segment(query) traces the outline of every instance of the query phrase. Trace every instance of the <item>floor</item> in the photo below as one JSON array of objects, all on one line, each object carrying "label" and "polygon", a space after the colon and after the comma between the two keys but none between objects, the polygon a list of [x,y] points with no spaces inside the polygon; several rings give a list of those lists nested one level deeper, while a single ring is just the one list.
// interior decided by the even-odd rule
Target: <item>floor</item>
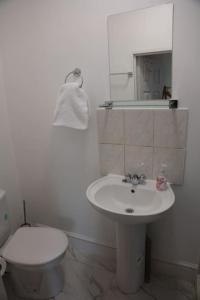
[{"label": "floor", "polygon": [[[175,279],[165,276],[158,276],[160,277],[153,276],[150,283],[146,283],[137,294],[131,295],[124,295],[117,287],[115,280],[114,268],[113,264],[100,261],[99,258],[85,255],[79,252],[75,248],[70,248],[66,256],[64,263],[66,275],[64,291],[53,300],[195,300],[195,292],[194,283]],[[14,297],[12,292],[9,288],[8,295],[9,300],[20,300]]]}]

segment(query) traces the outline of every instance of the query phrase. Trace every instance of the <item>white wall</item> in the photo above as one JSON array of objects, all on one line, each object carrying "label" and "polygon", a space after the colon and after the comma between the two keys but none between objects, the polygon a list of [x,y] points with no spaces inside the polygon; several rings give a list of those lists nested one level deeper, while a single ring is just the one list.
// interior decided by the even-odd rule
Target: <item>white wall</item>
[{"label": "white wall", "polygon": [[[108,243],[114,243],[114,225],[95,212],[88,204],[85,195],[85,189],[90,182],[99,176],[95,111],[97,105],[108,98],[109,92],[106,16],[111,14],[152,5],[165,3],[161,0],[144,0],[140,1],[126,0],[95,1],[93,0],[77,1],[53,0],[30,1],[24,0],[5,0],[0,2],[0,35],[3,41],[1,45],[3,54],[7,98],[18,167],[21,179],[24,198],[29,202],[29,213],[33,221],[46,223],[89,236]],[[185,182],[184,187],[176,189],[176,204],[174,210],[157,224],[151,225],[151,234],[153,238],[153,255],[164,260],[177,261],[185,261],[196,263],[198,259],[200,242],[199,234],[200,222],[200,206],[199,198],[200,190],[199,179],[200,167],[199,162],[200,144],[198,135],[199,131],[200,87],[198,82],[199,60],[199,40],[198,36],[200,13],[200,3],[196,0],[175,0],[175,20],[173,80],[175,94],[181,99],[181,104],[190,107],[189,132]],[[88,132],[79,132],[71,129],[57,128],[52,128],[52,116],[58,89],[66,74],[77,66],[83,70],[84,86],[90,96],[92,107],[92,116]]]},{"label": "white wall", "polygon": [[21,196],[19,186],[18,176],[16,168],[12,142],[11,141],[10,130],[8,122],[8,117],[6,103],[6,99],[4,85],[2,65],[1,56],[0,52],[0,188],[6,190],[7,194],[8,207],[12,229],[13,230],[21,224],[22,220],[21,216],[22,216]]}]

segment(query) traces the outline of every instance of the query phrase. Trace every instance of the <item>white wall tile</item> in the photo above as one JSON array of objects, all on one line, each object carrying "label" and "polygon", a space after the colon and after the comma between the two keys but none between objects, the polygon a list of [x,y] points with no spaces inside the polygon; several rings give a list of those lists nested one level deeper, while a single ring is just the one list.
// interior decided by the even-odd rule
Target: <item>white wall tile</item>
[{"label": "white wall tile", "polygon": [[[153,148],[151,147],[143,147],[131,146],[125,145],[125,173],[143,173],[145,174],[147,178],[152,178],[153,172],[152,174],[153,168]],[[141,167],[140,164],[141,164],[144,163],[144,166]]]},{"label": "white wall tile", "polygon": [[154,151],[154,161],[153,174],[153,178],[155,178],[160,174],[161,170],[161,166],[162,164],[166,164],[166,174],[167,180],[171,183],[177,184],[181,184],[183,183],[184,171],[185,155],[185,151],[184,149],[180,149],[160,148],[155,148]]},{"label": "white wall tile", "polygon": [[154,112],[151,110],[146,110],[143,109],[139,110],[129,110],[125,111],[125,143],[130,145],[139,146],[153,146],[153,136],[154,116]]},{"label": "white wall tile", "polygon": [[123,118],[123,111],[121,110],[97,110],[97,117],[98,133],[99,143],[123,144],[124,139]]},{"label": "white wall tile", "polygon": [[186,145],[187,122],[188,118],[188,111],[186,110],[161,110],[155,112],[155,117],[154,138],[154,145],[159,147],[163,147],[184,148]]},{"label": "white wall tile", "polygon": [[100,167],[101,175],[106,175],[109,173],[119,174],[123,175],[124,173],[124,145],[101,144],[100,144],[99,146],[100,154]]},{"label": "white wall tile", "polygon": [[[99,142],[111,145],[100,145],[101,173],[104,175],[110,172],[118,174],[130,173],[144,173],[149,178],[155,178],[160,173],[161,165],[167,164],[166,173],[167,179],[172,183],[180,184],[183,183],[184,170],[185,152],[186,137],[188,114],[188,110],[178,110],[174,111],[168,110],[149,110],[139,109],[135,110],[131,109],[129,110],[111,110],[113,111],[98,110],[98,117]],[[140,165],[144,162],[144,166]],[[125,146],[125,151],[124,148],[123,143]],[[123,128],[124,121],[124,130]]]}]

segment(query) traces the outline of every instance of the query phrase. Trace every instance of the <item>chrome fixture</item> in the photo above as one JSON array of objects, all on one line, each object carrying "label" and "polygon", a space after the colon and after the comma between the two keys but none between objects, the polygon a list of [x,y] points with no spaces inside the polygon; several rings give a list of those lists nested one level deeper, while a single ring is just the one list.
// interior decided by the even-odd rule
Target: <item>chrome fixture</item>
[{"label": "chrome fixture", "polygon": [[100,105],[99,107],[107,109],[112,109],[113,107],[113,101],[105,101],[104,104]]},{"label": "chrome fixture", "polygon": [[133,185],[144,184],[146,179],[146,176],[143,174],[139,175],[135,174],[131,174],[129,173],[125,175],[124,179],[121,180],[126,183],[131,183]]},{"label": "chrome fixture", "polygon": [[76,67],[73,71],[69,72],[65,78],[65,83],[67,82],[68,78],[72,75],[77,78],[80,78],[81,80],[81,82],[79,86],[81,89],[83,85],[83,78],[81,74],[81,69],[77,68]]},{"label": "chrome fixture", "polygon": [[138,100],[139,101],[131,100],[114,100],[106,101],[102,104],[99,105],[100,108],[110,109],[115,108],[125,108],[129,107],[133,108],[137,107],[146,108],[164,108],[171,108],[175,109],[175,106],[178,107],[178,100],[172,99],[170,100],[148,100],[144,101]]},{"label": "chrome fixture", "polygon": [[133,76],[133,72],[121,72],[117,73],[111,73],[109,74],[113,76],[118,75],[127,75],[128,77],[132,77]]}]

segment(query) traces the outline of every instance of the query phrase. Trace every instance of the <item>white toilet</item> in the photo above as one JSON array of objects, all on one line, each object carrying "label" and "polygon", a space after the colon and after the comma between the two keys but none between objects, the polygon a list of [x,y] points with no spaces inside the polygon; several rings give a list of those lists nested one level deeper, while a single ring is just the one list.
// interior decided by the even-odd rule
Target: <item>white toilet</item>
[{"label": "white toilet", "polygon": [[0,189],[0,254],[6,261],[8,266],[9,276],[12,286],[17,296],[26,299],[48,299],[56,296],[63,289],[64,281],[64,276],[62,268],[62,262],[68,246],[68,240],[64,232],[54,228],[48,227],[21,227],[11,237],[7,210],[6,205],[6,195],[4,191]]}]

